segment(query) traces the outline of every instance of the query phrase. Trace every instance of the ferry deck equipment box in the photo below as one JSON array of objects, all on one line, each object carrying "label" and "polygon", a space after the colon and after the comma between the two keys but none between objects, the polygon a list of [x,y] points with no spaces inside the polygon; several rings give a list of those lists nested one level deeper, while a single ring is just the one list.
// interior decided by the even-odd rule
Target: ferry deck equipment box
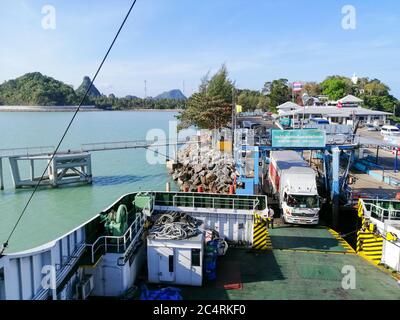
[{"label": "ferry deck equipment box", "polygon": [[197,286],[202,286],[204,239],[203,233],[187,239],[178,240],[154,239],[147,237],[148,280],[153,283],[174,284]]}]

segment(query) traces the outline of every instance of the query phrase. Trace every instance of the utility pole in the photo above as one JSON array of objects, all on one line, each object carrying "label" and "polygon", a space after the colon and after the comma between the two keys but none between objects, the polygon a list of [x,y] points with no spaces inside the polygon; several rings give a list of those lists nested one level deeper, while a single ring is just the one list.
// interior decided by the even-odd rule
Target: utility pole
[{"label": "utility pole", "polygon": [[146,105],[147,91],[147,80],[144,80],[144,102],[143,100],[144,104],[144,109],[146,109]]},{"label": "utility pole", "polygon": [[[185,82],[183,79],[182,88],[183,92],[182,90],[184,96],[186,97],[185,90]],[[185,99],[183,103],[184,105],[183,106],[185,110],[186,108],[186,100]]]},{"label": "utility pole", "polygon": [[235,122],[236,118],[235,97],[235,89],[233,86],[232,91],[232,139],[231,146],[232,156],[234,156],[234,138],[236,126]]}]

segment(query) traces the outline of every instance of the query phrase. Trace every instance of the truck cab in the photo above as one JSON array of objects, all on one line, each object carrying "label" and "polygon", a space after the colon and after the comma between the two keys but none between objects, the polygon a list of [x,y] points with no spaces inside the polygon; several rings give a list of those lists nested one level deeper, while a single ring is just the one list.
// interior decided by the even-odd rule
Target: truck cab
[{"label": "truck cab", "polygon": [[319,197],[318,195],[302,194],[285,193],[282,200],[282,208],[283,218],[286,223],[303,224],[307,224],[314,225],[318,224],[319,220],[319,209],[320,211]]},{"label": "truck cab", "polygon": [[[281,189],[279,193],[283,220],[287,223],[316,225],[319,221],[319,215],[320,205],[315,176],[313,172],[313,169],[304,167],[297,167],[295,170],[291,169],[282,173],[281,182]],[[297,171],[295,172],[289,172],[291,171]]]}]

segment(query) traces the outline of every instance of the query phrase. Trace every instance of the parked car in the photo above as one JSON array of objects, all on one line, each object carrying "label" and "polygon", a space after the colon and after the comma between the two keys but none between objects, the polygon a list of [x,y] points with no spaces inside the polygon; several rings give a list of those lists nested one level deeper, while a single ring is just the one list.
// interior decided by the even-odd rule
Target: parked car
[{"label": "parked car", "polygon": [[266,112],[262,115],[262,119],[265,120],[271,120],[272,118],[272,112]]},{"label": "parked car", "polygon": [[260,124],[249,121],[243,121],[242,126],[242,128],[252,129],[256,129],[255,128],[260,126]]},{"label": "parked car", "polygon": [[372,125],[374,124],[368,123],[365,125],[367,129],[367,131],[379,131],[379,127]]},{"label": "parked car", "polygon": [[400,136],[400,129],[398,127],[390,125],[384,125],[381,129],[381,134],[384,136]]},{"label": "parked car", "polygon": [[329,121],[327,119],[321,118],[311,118],[309,122],[312,124],[329,124]]}]

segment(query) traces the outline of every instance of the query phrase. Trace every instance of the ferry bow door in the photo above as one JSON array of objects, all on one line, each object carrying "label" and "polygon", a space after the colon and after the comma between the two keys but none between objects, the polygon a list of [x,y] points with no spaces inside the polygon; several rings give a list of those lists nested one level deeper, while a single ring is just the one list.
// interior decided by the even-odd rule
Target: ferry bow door
[{"label": "ferry bow door", "polygon": [[160,282],[173,282],[175,279],[175,268],[174,249],[172,248],[164,247],[161,247],[157,248],[157,253],[159,261],[158,265],[159,267],[158,277]]}]

